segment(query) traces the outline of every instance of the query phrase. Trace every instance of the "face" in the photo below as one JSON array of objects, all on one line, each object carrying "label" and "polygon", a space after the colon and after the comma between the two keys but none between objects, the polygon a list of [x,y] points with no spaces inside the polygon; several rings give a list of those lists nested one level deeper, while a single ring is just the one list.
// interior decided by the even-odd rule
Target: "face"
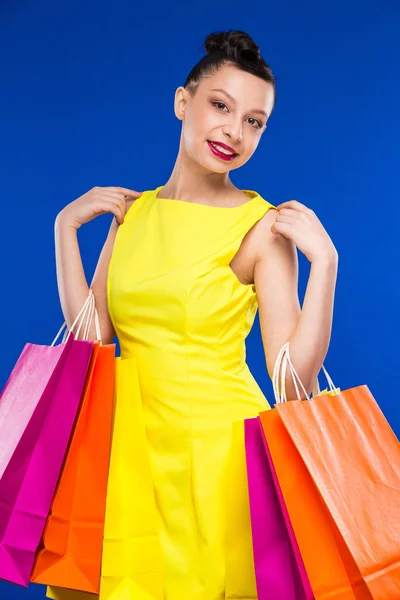
[{"label": "face", "polygon": [[[223,173],[240,167],[248,161],[256,149],[264,131],[274,103],[274,90],[272,85],[252,74],[242,71],[231,65],[224,65],[212,76],[203,78],[193,98],[182,85],[175,92],[175,114],[182,122],[181,151],[200,164],[209,171]],[[227,160],[220,156],[215,148],[211,147],[209,142],[222,142],[231,148],[237,155]]]}]

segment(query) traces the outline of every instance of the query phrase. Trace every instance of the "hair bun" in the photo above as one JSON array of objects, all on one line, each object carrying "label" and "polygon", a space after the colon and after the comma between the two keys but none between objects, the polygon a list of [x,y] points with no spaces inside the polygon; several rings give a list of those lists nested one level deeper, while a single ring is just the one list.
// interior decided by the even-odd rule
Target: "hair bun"
[{"label": "hair bun", "polygon": [[243,31],[231,29],[227,31],[211,33],[207,37],[204,44],[205,50],[208,56],[216,54],[221,54],[232,60],[238,61],[242,60],[251,61],[259,60],[261,56],[259,47],[248,34]]}]

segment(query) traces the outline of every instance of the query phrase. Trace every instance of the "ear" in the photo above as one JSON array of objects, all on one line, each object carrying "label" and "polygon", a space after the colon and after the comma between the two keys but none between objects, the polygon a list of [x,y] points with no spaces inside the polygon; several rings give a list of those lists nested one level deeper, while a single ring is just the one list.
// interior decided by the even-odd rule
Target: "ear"
[{"label": "ear", "polygon": [[174,109],[176,117],[180,120],[183,120],[185,115],[185,110],[187,102],[187,90],[183,86],[179,86],[176,91],[175,94]]}]

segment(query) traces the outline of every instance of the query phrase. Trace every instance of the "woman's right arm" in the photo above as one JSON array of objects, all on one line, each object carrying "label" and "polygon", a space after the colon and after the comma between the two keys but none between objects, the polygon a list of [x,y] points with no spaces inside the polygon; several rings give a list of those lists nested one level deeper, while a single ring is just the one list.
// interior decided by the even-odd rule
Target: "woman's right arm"
[{"label": "woman's right arm", "polygon": [[[130,189],[118,187],[109,187],[105,188],[95,187],[60,211],[56,217],[54,230],[55,236],[56,267],[59,296],[63,314],[69,330],[87,298],[89,293],[89,288],[85,275],[79,248],[77,231],[84,223],[88,222],[101,214],[112,212],[115,216],[112,222],[98,261],[91,286],[95,300],[95,304],[99,319],[101,335],[103,344],[111,343],[115,336],[115,332],[108,312],[107,301],[107,273],[117,230],[131,204],[142,193]],[[90,327],[88,339],[95,340],[96,336],[93,318]],[[76,339],[83,339],[83,327],[82,326],[79,335]],[[129,198],[125,199],[126,194]]]}]

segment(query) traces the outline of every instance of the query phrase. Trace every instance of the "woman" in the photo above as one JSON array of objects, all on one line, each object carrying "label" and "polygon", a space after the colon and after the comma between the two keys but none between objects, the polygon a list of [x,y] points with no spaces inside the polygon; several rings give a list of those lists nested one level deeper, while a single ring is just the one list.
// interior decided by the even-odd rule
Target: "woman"
[{"label": "woman", "polygon": [[[308,393],[312,390],[329,347],[338,259],[333,243],[313,211],[294,199],[275,207],[253,190],[239,190],[230,182],[229,172],[245,164],[257,148],[275,104],[275,79],[254,41],[245,32],[231,31],[207,35],[204,56],[175,93],[175,114],[182,123],[180,147],[174,168],[166,184],[142,193],[123,187],[96,187],[65,207],[56,218],[56,259],[60,299],[66,321],[70,327],[89,293],[77,241],[77,229],[103,212],[115,214],[91,284],[100,321],[103,343],[109,343],[118,335],[126,376],[136,368],[140,383],[140,401],[154,495],[147,500],[154,503],[155,535],[144,542],[136,539],[129,560],[139,562],[135,583],[128,583],[119,572],[103,574],[104,598],[185,600],[220,600],[224,598],[257,599],[251,555],[251,535],[246,498],[243,447],[233,446],[233,428],[270,406],[246,365],[245,343],[258,307],[267,371],[272,376],[275,359],[282,345],[290,339],[291,359]],[[297,295],[298,271],[296,247],[312,262],[302,310]],[[289,399],[297,398],[288,374],[286,388]],[[158,570],[150,563],[153,556],[162,556],[162,570]],[[113,547],[113,551],[126,559],[126,551]],[[89,339],[97,338],[93,323]]]}]

